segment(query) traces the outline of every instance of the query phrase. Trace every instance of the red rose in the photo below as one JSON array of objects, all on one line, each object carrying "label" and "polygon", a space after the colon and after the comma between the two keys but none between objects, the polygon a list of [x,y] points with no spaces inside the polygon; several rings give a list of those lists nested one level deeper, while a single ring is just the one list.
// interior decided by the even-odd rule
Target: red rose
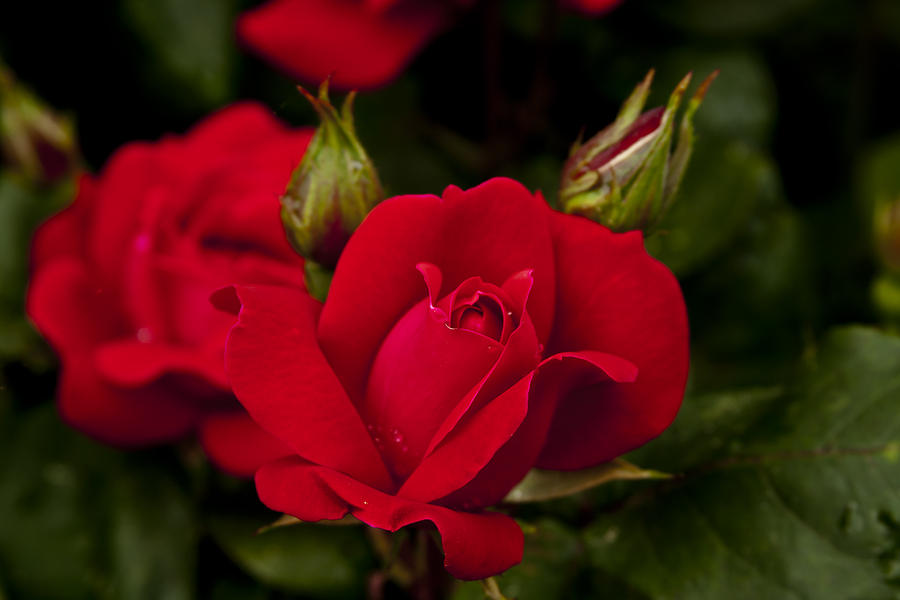
[{"label": "red rose", "polygon": [[278,198],[310,140],[311,129],[290,130],[275,120],[264,107],[249,103],[228,108],[204,121],[183,137],[167,137],[156,143],[132,143],[115,152],[100,177],[81,176],[75,202],[40,228],[33,242],[33,274],[27,301],[28,314],[59,353],[62,369],[58,395],[61,414],[71,425],[106,443],[128,447],[173,440],[200,426],[204,443],[215,460],[220,446],[240,443],[244,452],[225,455],[223,467],[238,474],[252,474],[259,462],[284,451],[282,444],[255,427],[230,392],[223,365],[224,339],[233,320],[209,305],[210,292],[233,282],[295,284],[302,283],[302,263],[289,247],[280,223]]},{"label": "red rose", "polygon": [[[333,73],[333,85],[339,89],[362,89],[380,86],[396,78],[424,45],[452,22],[455,15],[475,0],[272,0],[242,15],[237,24],[238,37],[248,47],[286,72],[307,82],[318,83]],[[587,14],[599,14],[611,8],[621,0],[562,0],[570,7]]]},{"label": "red rose", "polygon": [[557,213],[513,180],[495,179],[466,192],[451,186],[442,196],[398,196],[377,206],[352,236],[340,260],[324,307],[298,290],[265,286],[234,286],[213,296],[219,306],[240,314],[226,346],[226,369],[237,397],[257,423],[292,449],[290,454],[262,466],[255,476],[258,492],[265,505],[305,520],[336,519],[348,512],[372,526],[393,530],[416,521],[431,520],[443,536],[446,569],[461,579],[485,578],[520,561],[523,535],[511,517],[482,509],[499,501],[533,467],[573,470],[605,462],[654,438],[673,420],[681,401],[688,371],[688,330],[685,308],[677,281],[665,266],[645,254],[640,233],[615,234],[589,220]]}]

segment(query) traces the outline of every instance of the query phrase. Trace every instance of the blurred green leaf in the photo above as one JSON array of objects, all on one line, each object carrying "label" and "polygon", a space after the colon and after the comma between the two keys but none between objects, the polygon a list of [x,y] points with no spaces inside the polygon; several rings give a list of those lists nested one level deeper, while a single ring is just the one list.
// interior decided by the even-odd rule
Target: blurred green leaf
[{"label": "blurred green leaf", "polygon": [[[355,102],[357,131],[378,171],[388,197],[395,195],[414,193],[440,194],[449,185],[454,184],[466,188],[470,182],[460,181],[459,173],[451,165],[461,165],[472,158],[473,148],[464,140],[451,132],[432,125],[421,111],[420,91],[410,78],[404,78],[382,90],[362,95]],[[429,140],[439,144],[440,148],[429,145]],[[457,160],[446,158],[451,153]]]},{"label": "blurred green leaf", "polygon": [[[584,551],[577,535],[574,531],[558,522],[545,518],[535,523],[533,529],[526,532],[523,562],[495,578],[502,592],[506,597],[518,600],[543,600],[555,598],[571,598],[574,581],[580,570],[584,565]],[[480,582],[460,582],[454,592],[450,600],[483,600],[484,593]]]},{"label": "blurred green leaf", "polygon": [[665,473],[643,469],[622,459],[615,460],[590,468],[573,471],[556,471],[533,469],[504,497],[504,502],[516,503],[537,502],[568,496],[612,481],[646,479],[657,479],[669,477]]},{"label": "blurred green leaf", "polygon": [[146,67],[149,87],[169,101],[186,109],[199,110],[214,108],[226,102],[231,97],[234,85],[234,65],[236,61],[236,49],[233,30],[237,9],[236,0],[193,0],[186,2],[179,0],[122,0],[123,19],[146,48]]},{"label": "blurred green leaf", "polygon": [[45,404],[22,415],[0,420],[0,572],[16,597],[141,599],[146,598],[193,598],[196,537],[189,501],[168,473],[139,459],[98,445],[61,423],[52,404]]},{"label": "blurred green leaf", "polygon": [[722,138],[738,138],[760,148],[768,143],[771,137],[777,111],[775,85],[768,67],[759,56],[747,50],[703,51],[693,48],[683,48],[666,53],[663,63],[659,66],[654,98],[659,105],[664,101],[664,94],[675,85],[686,72],[693,72],[699,80],[718,69],[721,73],[710,87],[695,120],[699,139],[707,135]]},{"label": "blurred green leaf", "polygon": [[301,524],[273,529],[256,535],[260,523],[255,519],[232,517],[216,517],[211,520],[210,528],[215,539],[232,559],[250,574],[270,586],[295,592],[333,596],[357,595],[363,590],[365,573],[375,565],[363,531],[354,527],[326,527],[314,524]]},{"label": "blurred green leaf", "polygon": [[771,410],[753,422],[747,433],[735,436],[740,452],[724,456],[688,474],[682,481],[661,486],[627,504],[622,510],[599,517],[585,533],[592,562],[614,585],[624,586],[644,598],[799,598],[834,599],[895,597],[900,579],[900,418],[896,402],[900,394],[900,339],[857,327],[837,330],[827,337],[813,363],[787,394],[769,403]]},{"label": "blurred green leaf", "polygon": [[743,450],[744,434],[761,419],[765,417],[771,406],[783,397],[784,391],[781,386],[740,389],[695,395],[688,392],[673,424],[658,438],[628,455],[631,460],[676,474],[692,466]]},{"label": "blurred green leaf", "polygon": [[807,233],[804,223],[792,209],[772,207],[752,217],[730,251],[710,264],[705,272],[685,284],[685,293],[691,317],[693,383],[700,390],[722,389],[742,385],[765,385],[783,381],[802,351],[816,319],[817,302]]},{"label": "blurred green leaf", "polygon": [[749,2],[742,0],[656,0],[649,6],[651,10],[673,24],[693,32],[711,35],[730,36],[760,33],[768,33],[811,11],[820,0],[756,0]]},{"label": "blurred green leaf", "polygon": [[66,429],[58,420],[53,406],[45,405],[21,418],[5,422],[0,440],[0,572],[11,590],[21,590],[24,597],[81,598],[101,597],[106,586],[99,532],[105,507],[102,501],[102,469],[114,466],[120,458],[117,454],[96,445]]},{"label": "blurred green leaf", "polygon": [[73,195],[71,182],[48,188],[40,188],[30,184],[25,179],[8,172],[0,172],[0,360],[11,357],[28,358],[38,337],[24,318],[24,298],[28,269],[28,257],[31,236],[38,223],[63,206]]},{"label": "blurred green leaf", "polygon": [[705,137],[698,140],[679,193],[672,207],[659,224],[656,234],[647,239],[647,250],[665,263],[680,277],[691,273],[735,242],[738,235],[754,211],[767,209],[781,201],[781,190],[776,168],[766,156],[739,141],[725,141]]},{"label": "blurred green leaf", "polygon": [[110,558],[113,576],[113,597],[133,599],[186,599],[194,597],[197,533],[196,520],[189,498],[166,473],[151,465],[143,465],[142,468],[128,469],[111,481],[110,516]]}]

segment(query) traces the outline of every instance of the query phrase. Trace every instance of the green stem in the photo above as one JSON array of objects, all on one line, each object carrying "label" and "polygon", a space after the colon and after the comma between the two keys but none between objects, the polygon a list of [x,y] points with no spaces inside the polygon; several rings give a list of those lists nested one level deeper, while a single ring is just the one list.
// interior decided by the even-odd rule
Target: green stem
[{"label": "green stem", "polygon": [[489,600],[509,600],[501,591],[499,585],[493,577],[489,577],[480,581],[486,598]]}]

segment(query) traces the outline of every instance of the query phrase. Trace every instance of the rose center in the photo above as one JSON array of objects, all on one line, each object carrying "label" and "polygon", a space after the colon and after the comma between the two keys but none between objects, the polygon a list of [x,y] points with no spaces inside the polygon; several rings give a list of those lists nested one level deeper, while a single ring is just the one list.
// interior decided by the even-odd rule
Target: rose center
[{"label": "rose center", "polygon": [[466,304],[455,308],[451,316],[450,327],[473,331],[500,342],[504,327],[504,310],[495,299],[478,294],[478,298],[474,304]]}]

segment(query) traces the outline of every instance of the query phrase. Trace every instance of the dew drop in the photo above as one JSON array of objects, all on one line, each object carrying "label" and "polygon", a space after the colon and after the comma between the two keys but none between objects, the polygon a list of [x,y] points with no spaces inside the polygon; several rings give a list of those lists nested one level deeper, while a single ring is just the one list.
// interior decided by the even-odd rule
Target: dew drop
[{"label": "dew drop", "polygon": [[149,343],[152,339],[152,335],[150,330],[146,327],[142,327],[137,330],[136,335],[137,340],[142,343]]},{"label": "dew drop", "polygon": [[404,444],[401,448],[401,452],[406,453],[410,450],[409,449],[408,446]]},{"label": "dew drop", "polygon": [[487,348],[488,351],[492,351],[494,350],[494,346],[492,345],[488,345]]}]

